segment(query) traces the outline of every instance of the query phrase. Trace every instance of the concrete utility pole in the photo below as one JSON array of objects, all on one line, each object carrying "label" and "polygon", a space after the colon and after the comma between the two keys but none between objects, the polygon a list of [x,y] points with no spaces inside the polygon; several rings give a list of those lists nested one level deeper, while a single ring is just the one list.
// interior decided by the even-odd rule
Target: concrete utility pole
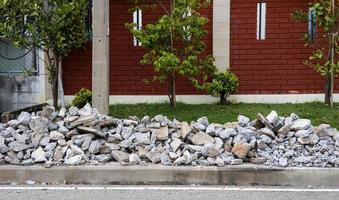
[{"label": "concrete utility pole", "polygon": [[92,15],[93,41],[92,39],[93,46],[92,44],[92,88],[93,94],[92,99],[93,107],[97,109],[100,113],[104,114],[108,114],[109,110],[109,47],[109,0],[93,0]]},{"label": "concrete utility pole", "polygon": [[214,0],[213,3],[213,55],[215,59],[215,64],[219,71],[224,71],[230,67],[230,11],[230,0]]}]

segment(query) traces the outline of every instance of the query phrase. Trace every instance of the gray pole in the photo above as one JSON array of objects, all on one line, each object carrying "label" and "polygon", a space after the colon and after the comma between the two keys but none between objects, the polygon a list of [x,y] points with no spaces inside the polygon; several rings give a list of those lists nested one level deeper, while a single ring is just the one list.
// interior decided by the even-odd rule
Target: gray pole
[{"label": "gray pole", "polygon": [[100,113],[104,114],[108,114],[109,110],[109,0],[93,0],[92,17],[93,34],[92,47],[92,90],[93,94],[92,99],[93,107],[97,109]]}]

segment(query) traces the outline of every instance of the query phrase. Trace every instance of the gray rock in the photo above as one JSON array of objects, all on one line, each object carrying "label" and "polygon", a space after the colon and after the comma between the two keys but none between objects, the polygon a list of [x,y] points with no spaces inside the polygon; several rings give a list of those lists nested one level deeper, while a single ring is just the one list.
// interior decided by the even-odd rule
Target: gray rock
[{"label": "gray rock", "polygon": [[236,130],[232,128],[229,128],[225,129],[219,129],[217,132],[217,136],[218,136],[223,139],[227,139],[238,134]]},{"label": "gray rock", "polygon": [[110,162],[108,161],[112,160],[112,156],[109,154],[98,154],[100,155],[95,155],[94,159],[98,161],[99,162],[103,163],[104,162]]},{"label": "gray rock", "polygon": [[213,143],[215,141],[214,138],[203,132],[199,132],[195,134],[194,134],[192,138],[189,138],[190,141],[195,145],[203,145],[207,143]]},{"label": "gray rock", "polygon": [[188,134],[192,131],[191,127],[189,126],[187,122],[182,122],[180,126],[181,127],[181,131],[180,133],[182,138],[185,139]]},{"label": "gray rock", "polygon": [[123,124],[127,126],[132,126],[130,125],[134,126],[137,126],[138,124],[138,122],[133,120],[128,119],[124,119],[123,122]]},{"label": "gray rock", "polygon": [[130,153],[129,158],[128,160],[131,165],[136,165],[140,163],[141,161],[140,157],[136,154],[131,154]]},{"label": "gray rock", "polygon": [[286,158],[282,157],[283,158],[279,158],[279,166],[283,167],[287,167],[288,165],[288,160]]},{"label": "gray rock", "polygon": [[50,132],[49,136],[50,140],[56,141],[62,139],[66,138],[65,137],[63,134],[57,131],[54,131]]},{"label": "gray rock", "polygon": [[268,122],[274,126],[278,123],[279,119],[279,117],[276,111],[271,111],[271,112],[266,118]]},{"label": "gray rock", "polygon": [[0,144],[0,153],[3,154],[8,153],[6,152],[10,151],[10,148],[8,147],[4,144]]},{"label": "gray rock", "polygon": [[247,137],[246,139],[243,135],[239,134],[235,136],[233,140],[233,143],[236,144],[237,143],[238,144],[247,143],[248,142]]},{"label": "gray rock", "polygon": [[76,155],[74,156],[69,158],[65,160],[65,164],[70,165],[78,165],[80,164],[82,160],[82,156],[80,155]]},{"label": "gray rock", "polygon": [[172,165],[172,162],[170,158],[167,153],[162,153],[161,156],[160,160],[162,165],[168,165],[166,166]]},{"label": "gray rock", "polygon": [[215,160],[215,164],[220,167],[222,167],[226,164],[224,164],[224,160],[219,157],[218,156]]},{"label": "gray rock", "polygon": [[15,152],[19,152],[33,147],[33,145],[31,144],[23,144],[15,141],[10,143],[9,142],[8,146],[11,150]]},{"label": "gray rock", "polygon": [[186,163],[187,159],[187,157],[186,156],[182,156],[178,158],[172,163],[175,165],[181,165]]},{"label": "gray rock", "polygon": [[150,117],[147,115],[145,116],[141,119],[141,123],[145,125],[147,125],[150,121]]},{"label": "gray rock", "polygon": [[111,152],[112,157],[117,161],[120,162],[129,162],[129,154],[125,152],[121,151],[120,151],[115,150]]},{"label": "gray rock", "polygon": [[180,139],[177,138],[173,140],[170,145],[172,148],[174,153],[175,152],[176,152],[180,146],[181,146],[182,142]]},{"label": "gray rock", "polygon": [[205,131],[206,130],[206,126],[198,122],[192,122],[191,124],[191,128],[197,131]]},{"label": "gray rock", "polygon": [[57,145],[57,143],[55,142],[51,143],[49,143],[45,146],[44,150],[47,151],[51,151],[55,149]]},{"label": "gray rock", "polygon": [[157,151],[151,151],[145,156],[154,164],[155,164],[161,161],[161,153],[163,152]]},{"label": "gray rock", "polygon": [[34,163],[33,159],[31,158],[27,159],[26,159],[21,162],[21,165],[26,166],[33,165]]},{"label": "gray rock", "polygon": [[86,150],[88,149],[92,141],[93,137],[93,135],[89,134],[87,136],[86,134],[83,138],[84,140],[81,146],[81,149],[85,151]]},{"label": "gray rock", "polygon": [[72,151],[73,155],[83,155],[84,153],[84,152],[79,146],[75,145],[71,145],[70,147]]},{"label": "gray rock", "polygon": [[71,127],[76,127],[81,125],[95,122],[96,120],[94,115],[90,115],[86,116],[83,116],[72,122],[70,124]]},{"label": "gray rock", "polygon": [[64,118],[66,115],[66,108],[61,108],[58,114],[58,117]]},{"label": "gray rock", "polygon": [[92,141],[89,147],[88,151],[92,154],[96,154],[100,151],[101,145],[101,143],[99,141],[95,140],[93,141]]},{"label": "gray rock", "polygon": [[69,139],[73,137],[74,136],[79,134],[77,130],[78,129],[72,129],[72,130],[68,132],[65,134],[67,139]]},{"label": "gray rock", "polygon": [[202,117],[198,119],[197,122],[205,126],[206,128],[209,124],[209,121],[207,117]]},{"label": "gray rock", "polygon": [[274,129],[273,125],[265,118],[267,117],[265,117],[260,113],[258,113],[257,118],[263,125],[272,130]]},{"label": "gray rock", "polygon": [[45,136],[41,138],[43,139],[40,140],[40,146],[44,147],[49,144],[50,140],[50,137],[49,136]]},{"label": "gray rock", "polygon": [[243,164],[243,160],[241,159],[232,159],[231,164],[232,165],[239,165]]},{"label": "gray rock", "polygon": [[76,107],[73,106],[69,108],[68,112],[70,116],[74,116],[78,115],[78,113],[79,109]]},{"label": "gray rock", "polygon": [[149,132],[145,133],[142,133],[138,132],[134,134],[135,138],[134,137],[134,142],[140,144],[150,144],[151,137]]},{"label": "gray rock", "polygon": [[307,130],[301,130],[297,131],[294,135],[296,137],[308,137],[311,133],[311,131]]},{"label": "gray rock", "polygon": [[43,117],[32,117],[31,121],[30,121],[29,125],[31,129],[32,130],[37,133],[47,133],[48,131],[48,119],[47,119]]},{"label": "gray rock", "polygon": [[34,163],[46,162],[47,161],[45,153],[42,148],[43,147],[39,147],[39,148],[32,152],[31,156],[34,161]]},{"label": "gray rock", "polygon": [[121,133],[122,138],[126,140],[127,139],[131,136],[132,132],[132,127],[123,127]]},{"label": "gray rock", "polygon": [[214,148],[216,148],[218,150],[222,149],[222,148],[224,144],[224,143],[221,138],[217,137],[213,138],[215,139]]},{"label": "gray rock", "polygon": [[215,135],[215,125],[214,124],[210,124],[209,127],[208,125],[205,132],[210,135],[212,136]]},{"label": "gray rock", "polygon": [[274,132],[270,129],[268,128],[261,128],[259,131],[261,134],[266,135],[272,138],[276,137],[275,136]]},{"label": "gray rock", "polygon": [[151,129],[159,129],[161,127],[160,123],[156,122],[153,122],[147,125],[147,127]]},{"label": "gray rock", "polygon": [[313,145],[318,143],[319,139],[319,138],[316,134],[312,134],[306,137],[299,137],[298,140],[299,143],[304,145],[308,144],[312,144]]},{"label": "gray rock", "polygon": [[250,141],[253,136],[255,136],[255,132],[250,129],[241,127],[239,126],[237,126],[237,130],[238,134],[242,135],[243,136],[248,140],[246,141]]},{"label": "gray rock", "polygon": [[296,131],[301,130],[305,130],[311,127],[311,121],[307,119],[298,119],[294,121],[290,129]]},{"label": "gray rock", "polygon": [[83,116],[87,116],[91,115],[95,113],[90,104],[88,102],[83,108],[79,109],[78,114],[78,115]]},{"label": "gray rock", "polygon": [[58,145],[63,146],[65,146],[67,144],[65,140],[64,139],[61,139],[57,140]]},{"label": "gray rock", "polygon": [[19,165],[20,164],[20,160],[15,156],[5,156],[5,161],[10,164],[15,165]]},{"label": "gray rock", "polygon": [[107,134],[100,131],[94,128],[87,127],[83,126],[78,126],[77,129],[85,133],[95,134],[97,136],[102,137],[106,137],[107,135]]},{"label": "gray rock", "polygon": [[243,115],[239,115],[238,118],[238,122],[239,126],[243,126],[242,127],[248,126],[247,125],[250,121],[251,120],[247,117]]},{"label": "gray rock", "polygon": [[79,116],[74,116],[70,115],[64,118],[64,122],[68,124],[75,121],[75,120],[79,119]]},{"label": "gray rock", "polygon": [[50,118],[51,120],[53,116],[53,112],[55,112],[55,108],[52,106],[48,106],[48,105],[44,107],[43,108],[41,112],[41,116],[50,120]]},{"label": "gray rock", "polygon": [[28,126],[31,119],[31,115],[29,113],[25,112],[21,112],[17,119],[18,120],[20,124],[27,126]]}]

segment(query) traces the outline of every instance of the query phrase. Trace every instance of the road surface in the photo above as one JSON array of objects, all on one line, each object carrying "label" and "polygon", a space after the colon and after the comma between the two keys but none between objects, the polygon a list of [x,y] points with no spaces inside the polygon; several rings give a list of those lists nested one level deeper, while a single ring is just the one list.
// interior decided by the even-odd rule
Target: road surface
[{"label": "road surface", "polygon": [[277,187],[273,188],[251,187],[247,188],[229,187],[212,187],[190,186],[106,186],[52,186],[45,187],[37,186],[2,186],[0,189],[0,199],[3,200],[83,200],[124,200],[130,199],[137,200],[141,199],[150,200],[184,200],[188,199],[201,200],[238,200],[236,199],[245,200],[335,200],[339,198],[339,189],[311,188],[302,189],[292,188],[285,188]]}]

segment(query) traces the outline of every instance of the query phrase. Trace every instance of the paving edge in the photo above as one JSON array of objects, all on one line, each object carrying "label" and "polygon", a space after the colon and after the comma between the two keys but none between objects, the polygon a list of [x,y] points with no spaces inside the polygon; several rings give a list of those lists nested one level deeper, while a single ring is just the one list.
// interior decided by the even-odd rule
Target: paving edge
[{"label": "paving edge", "polygon": [[76,184],[101,185],[173,185],[190,185],[194,184],[205,185],[225,185],[248,186],[258,185],[267,186],[295,186],[302,187],[306,186],[321,187],[339,186],[339,168],[273,168],[249,164],[244,165],[221,167],[194,167],[190,166],[178,167],[155,165],[145,166],[126,166],[114,165],[92,166],[85,165],[81,166],[55,166],[51,168],[46,168],[42,166],[22,166],[0,165],[0,184],[9,184],[13,183],[20,184],[25,184],[29,181],[35,181],[36,183],[59,184],[57,183]]}]

